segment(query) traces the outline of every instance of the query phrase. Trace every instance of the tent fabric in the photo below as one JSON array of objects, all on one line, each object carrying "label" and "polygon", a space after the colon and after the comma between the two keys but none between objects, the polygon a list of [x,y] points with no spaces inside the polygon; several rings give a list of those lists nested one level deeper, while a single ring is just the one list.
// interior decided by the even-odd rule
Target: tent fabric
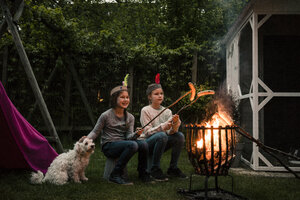
[{"label": "tent fabric", "polygon": [[19,112],[10,100],[6,93],[4,87],[0,81],[0,157],[1,155],[0,164],[0,168],[17,169],[30,169],[34,171],[40,170],[41,172],[46,173],[48,168],[52,162],[58,155],[48,142],[43,135],[38,132]]}]

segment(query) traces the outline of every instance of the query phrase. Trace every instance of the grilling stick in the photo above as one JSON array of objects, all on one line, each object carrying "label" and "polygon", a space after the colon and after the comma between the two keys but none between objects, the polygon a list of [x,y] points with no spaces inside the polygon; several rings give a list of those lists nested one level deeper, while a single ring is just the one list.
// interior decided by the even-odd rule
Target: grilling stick
[{"label": "grilling stick", "polygon": [[267,146],[263,144],[258,140],[253,137],[242,128],[240,126],[236,125],[235,124],[236,128],[240,129],[238,131],[238,132],[245,137],[250,140],[256,143],[259,147],[263,146],[267,149],[284,155],[297,160],[300,160],[300,158],[291,154],[281,151],[277,149],[275,149],[271,147]]},{"label": "grilling stick", "polygon": [[263,144],[258,140],[253,137],[243,129],[239,126],[238,125],[234,125],[236,126],[236,131],[243,136],[252,141],[256,143],[258,147],[259,147],[265,151],[267,153],[273,157],[288,171],[293,174],[296,178],[300,179],[300,177],[291,169],[287,166],[274,154],[270,151],[274,151],[285,155],[289,157],[291,157],[295,159],[300,160],[300,158],[287,153],[281,151],[267,146]]},{"label": "grilling stick", "polygon": [[295,159],[298,160],[300,160],[300,158],[291,154],[289,154],[285,152],[275,149],[265,145],[262,143],[257,139],[256,139],[252,136],[246,131],[241,127],[235,124],[233,124],[236,128],[235,127],[236,132],[245,137],[253,142],[257,144],[258,148],[259,147],[267,153],[273,157],[288,171],[293,174],[296,178],[300,179],[300,177],[291,169],[282,162],[273,152],[276,152]]}]

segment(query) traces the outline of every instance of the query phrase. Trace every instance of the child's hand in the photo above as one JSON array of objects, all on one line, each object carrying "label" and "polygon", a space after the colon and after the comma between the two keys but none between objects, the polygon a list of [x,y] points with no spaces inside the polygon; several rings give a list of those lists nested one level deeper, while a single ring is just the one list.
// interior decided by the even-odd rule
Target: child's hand
[{"label": "child's hand", "polygon": [[169,130],[172,126],[172,121],[169,121],[165,122],[163,125],[162,123],[162,127],[163,131],[165,131]]},{"label": "child's hand", "polygon": [[140,136],[144,130],[145,129],[141,129],[139,126],[136,130],[136,134]]},{"label": "child's hand", "polygon": [[176,114],[172,116],[172,123],[175,124],[177,123],[179,119],[179,115]]}]

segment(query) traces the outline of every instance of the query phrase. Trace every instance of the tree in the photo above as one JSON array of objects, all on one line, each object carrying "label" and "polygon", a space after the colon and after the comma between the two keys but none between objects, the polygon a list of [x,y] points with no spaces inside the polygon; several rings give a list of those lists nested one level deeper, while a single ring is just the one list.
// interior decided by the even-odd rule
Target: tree
[{"label": "tree", "polygon": [[[132,112],[138,117],[141,107],[148,103],[145,94],[146,86],[154,81],[155,73],[161,73],[161,81],[166,94],[165,104],[169,104],[179,97],[181,92],[188,89],[187,83],[192,80],[192,70],[193,62],[197,70],[197,77],[196,82],[198,86],[216,88],[222,80],[217,67],[222,65],[220,41],[247,0],[158,0],[121,0],[114,3],[106,3],[102,0],[62,0],[58,1],[48,0],[43,1],[29,0],[26,4],[24,12],[18,23],[21,29],[20,34],[39,83],[43,85],[55,67],[59,68],[52,84],[45,89],[46,99],[50,99],[50,111],[59,124],[61,116],[65,114],[64,99],[68,67],[68,58],[72,59],[95,114],[97,115],[108,108],[109,90],[116,85],[120,84],[126,74],[133,69],[133,81]],[[27,95],[26,82],[22,77],[22,73],[17,67],[19,62],[17,56],[13,53],[9,53],[8,64],[8,72],[15,75],[8,80],[9,86],[15,88],[22,83],[19,91],[11,91],[13,98],[20,102],[24,111],[32,109],[33,98]],[[71,86],[72,101],[71,110],[73,123],[83,123],[81,119],[86,117],[78,91]],[[5,34],[1,39],[0,46],[0,56],[4,54],[4,46],[8,46],[10,52],[14,51],[9,34]],[[100,103],[97,99],[99,92],[104,100]]]}]

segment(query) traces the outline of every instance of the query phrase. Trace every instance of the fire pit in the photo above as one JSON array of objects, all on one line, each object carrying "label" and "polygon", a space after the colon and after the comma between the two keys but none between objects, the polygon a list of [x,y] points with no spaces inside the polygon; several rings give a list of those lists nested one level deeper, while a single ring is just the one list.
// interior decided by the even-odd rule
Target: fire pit
[{"label": "fire pit", "polygon": [[[233,123],[224,116],[218,113],[213,116],[211,121],[204,124],[190,124],[185,126],[186,130],[186,148],[188,153],[189,159],[195,170],[195,174],[205,176],[205,182],[204,184],[205,188],[201,190],[191,190],[192,180],[192,174],[190,177],[190,186],[188,191],[184,190],[178,192],[192,199],[246,199],[233,193],[233,178],[227,174],[235,155],[236,137],[235,130],[235,126],[232,126]],[[222,189],[218,186],[218,176],[227,176],[231,177],[232,192],[226,191]],[[211,175],[215,177],[215,188],[208,188],[208,179]]]},{"label": "fire pit", "polygon": [[195,169],[195,173],[201,175],[211,176],[228,175],[228,170],[234,157],[235,143],[235,132],[234,127],[230,126],[224,127],[220,126],[216,128],[212,126],[211,127],[207,127],[195,125],[186,125],[187,132],[186,141],[186,145],[190,161]]}]

